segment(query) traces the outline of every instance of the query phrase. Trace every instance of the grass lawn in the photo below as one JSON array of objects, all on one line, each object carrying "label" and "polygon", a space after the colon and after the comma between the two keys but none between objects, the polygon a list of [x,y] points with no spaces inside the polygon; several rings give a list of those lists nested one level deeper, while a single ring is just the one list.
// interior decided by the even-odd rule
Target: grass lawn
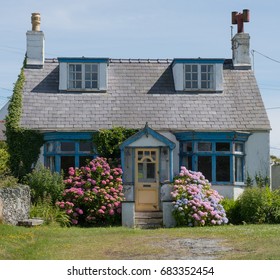
[{"label": "grass lawn", "polygon": [[164,259],[188,259],[192,257],[191,249],[184,242],[184,246],[179,245],[181,240],[193,239],[197,244],[202,240],[216,240],[218,245],[229,250],[219,250],[214,253],[215,259],[225,259],[229,260],[236,259],[261,259],[259,260],[269,259],[280,260],[280,225],[250,225],[195,228],[181,228],[148,230],[134,229],[129,229],[121,227],[105,228],[81,228],[75,227],[67,228],[63,228],[56,226],[41,226],[32,228],[18,227],[0,224],[0,259],[5,260],[78,260],[86,259],[91,260],[133,260],[140,259],[142,260],[153,259],[159,260]]}]

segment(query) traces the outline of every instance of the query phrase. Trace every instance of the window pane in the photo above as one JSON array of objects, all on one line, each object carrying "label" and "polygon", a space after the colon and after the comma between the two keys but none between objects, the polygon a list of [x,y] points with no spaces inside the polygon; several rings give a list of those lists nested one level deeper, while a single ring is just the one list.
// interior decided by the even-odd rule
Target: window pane
[{"label": "window pane", "polygon": [[64,175],[68,175],[69,168],[71,167],[75,167],[75,157],[73,156],[61,156],[61,169],[62,171],[63,169]]},{"label": "window pane", "polygon": [[90,81],[86,81],[85,84],[85,88],[91,88],[91,82]]},{"label": "window pane", "polygon": [[77,64],[76,67],[76,71],[81,72],[82,68],[81,70],[82,66],[79,64]]},{"label": "window pane", "polygon": [[204,81],[204,83],[202,80],[201,84],[201,88],[206,89],[208,88],[208,83]]},{"label": "window pane", "polygon": [[243,158],[241,157],[235,157],[235,181],[238,182],[244,182],[243,171]]},{"label": "window pane", "polygon": [[235,143],[235,151],[238,152],[244,152],[244,147],[243,143]]},{"label": "window pane", "polygon": [[90,152],[92,149],[92,142],[80,142],[79,145],[79,151],[86,152]]},{"label": "window pane", "polygon": [[92,73],[92,78],[91,76],[92,80],[98,81],[97,80],[97,73]]},{"label": "window pane", "polygon": [[186,82],[185,87],[187,88],[191,88],[191,82]]},{"label": "window pane", "polygon": [[147,179],[155,179],[155,164],[153,163],[147,163]]},{"label": "window pane", "polygon": [[191,65],[185,65],[185,71],[187,72],[191,72]]},{"label": "window pane", "polygon": [[212,151],[212,143],[208,142],[199,142],[198,145],[198,151]]},{"label": "window pane", "polygon": [[98,65],[96,64],[92,64],[92,72],[98,72]]},{"label": "window pane", "polygon": [[85,64],[85,71],[87,72],[91,72],[91,64]]},{"label": "window pane", "polygon": [[182,159],[182,166],[184,166],[189,170],[193,170],[192,165],[192,156],[183,156]]},{"label": "window pane", "polygon": [[53,152],[54,150],[54,142],[48,142],[46,145],[46,151],[49,152]]},{"label": "window pane", "polygon": [[198,88],[198,82],[193,82],[192,84],[192,88]]},{"label": "window pane", "polygon": [[199,78],[198,77],[197,73],[193,73],[192,76],[192,80],[196,80],[195,81]]},{"label": "window pane", "polygon": [[183,142],[182,146],[183,150],[183,152],[192,152],[192,142]]},{"label": "window pane", "polygon": [[51,171],[55,171],[55,157],[53,156],[48,156],[50,157],[46,157],[46,167],[50,169]]},{"label": "window pane", "polygon": [[85,79],[88,80],[92,79],[91,78],[91,74],[90,73],[86,73],[85,75]]},{"label": "window pane", "polygon": [[186,81],[187,80],[191,80],[191,74],[190,73],[186,73],[185,76]]},{"label": "window pane", "polygon": [[95,88],[96,90],[97,86],[97,81],[93,81],[92,84],[92,88]]},{"label": "window pane", "polygon": [[198,66],[196,65],[192,65],[192,72],[197,72],[198,70]]},{"label": "window pane", "polygon": [[61,149],[59,149],[63,152],[75,152],[75,143],[73,142],[61,142]]},{"label": "window pane", "polygon": [[206,79],[207,81],[206,75],[207,74],[203,73],[201,75],[201,80],[205,81]]},{"label": "window pane", "polygon": [[230,157],[228,156],[217,156],[216,159],[216,181],[219,182],[230,182]]},{"label": "window pane", "polygon": [[202,173],[205,177],[207,179],[210,181],[212,181],[212,157],[210,156],[198,156],[198,171],[202,172]]},{"label": "window pane", "polygon": [[76,84],[75,88],[82,88],[82,84],[79,80],[79,82],[76,82]]},{"label": "window pane", "polygon": [[219,143],[220,142],[216,143],[216,151],[230,151],[230,143],[225,143],[221,142]]}]

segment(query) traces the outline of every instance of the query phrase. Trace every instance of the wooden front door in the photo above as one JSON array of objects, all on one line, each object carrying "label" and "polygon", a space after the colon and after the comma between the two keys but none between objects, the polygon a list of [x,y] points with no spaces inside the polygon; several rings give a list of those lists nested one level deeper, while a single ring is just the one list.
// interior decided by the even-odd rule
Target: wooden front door
[{"label": "wooden front door", "polygon": [[136,211],[159,211],[159,150],[156,148],[140,148],[135,150],[135,203]]}]

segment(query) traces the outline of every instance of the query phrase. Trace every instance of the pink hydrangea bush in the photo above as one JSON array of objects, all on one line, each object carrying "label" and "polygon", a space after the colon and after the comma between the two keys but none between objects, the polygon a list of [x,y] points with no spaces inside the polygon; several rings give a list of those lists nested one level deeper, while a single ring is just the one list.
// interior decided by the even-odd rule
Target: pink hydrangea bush
[{"label": "pink hydrangea bush", "polygon": [[122,172],[121,168],[115,168],[111,169],[110,166],[105,158],[96,158],[83,167],[74,169],[75,168],[69,168],[69,176],[65,179],[66,188],[63,193],[63,200],[56,204],[67,213],[70,217],[73,225],[81,224],[82,225],[110,225],[119,223],[121,219],[121,203],[124,199],[122,180]]},{"label": "pink hydrangea bush", "polygon": [[171,194],[174,199],[173,204],[173,214],[178,226],[194,226],[217,225],[227,224],[228,220],[224,209],[220,202],[223,198],[218,192],[212,189],[210,183],[205,178],[201,172],[196,172],[188,170],[184,167],[181,167],[181,171],[174,181],[174,188]]}]

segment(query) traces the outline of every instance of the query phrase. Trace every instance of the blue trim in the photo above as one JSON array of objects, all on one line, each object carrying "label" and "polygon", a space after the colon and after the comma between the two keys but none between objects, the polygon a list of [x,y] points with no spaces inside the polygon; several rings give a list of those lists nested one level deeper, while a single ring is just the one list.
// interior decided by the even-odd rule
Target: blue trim
[{"label": "blue trim", "polygon": [[47,132],[49,133],[44,133],[44,141],[69,140],[91,140],[93,136],[94,133],[97,133],[95,132]]},{"label": "blue trim", "polygon": [[204,142],[208,140],[211,141],[211,140],[220,141],[224,140],[225,141],[237,141],[246,142],[251,134],[252,133],[242,132],[233,132],[235,131],[229,132],[200,132],[190,131],[188,132],[180,132],[174,133],[175,136],[178,141],[194,141],[194,140],[198,141],[202,141]]},{"label": "blue trim", "polygon": [[175,148],[176,144],[164,136],[157,132],[152,129],[146,125],[143,129],[130,137],[121,144],[120,147],[121,150],[130,145],[142,137],[142,136],[147,135],[147,136],[150,135],[167,146],[172,150]]},{"label": "blue trim", "polygon": [[173,167],[173,150],[170,150],[169,153],[169,162],[170,162],[169,166],[170,172],[170,176],[169,181],[172,182],[173,180],[173,172],[174,174]]},{"label": "blue trim", "polygon": [[83,57],[59,57],[58,60],[58,62],[75,63],[107,63],[108,65],[109,61],[109,58],[101,58]]},{"label": "blue trim", "polygon": [[225,59],[221,58],[187,58],[174,58],[172,64],[178,63],[189,64],[224,64]]}]

